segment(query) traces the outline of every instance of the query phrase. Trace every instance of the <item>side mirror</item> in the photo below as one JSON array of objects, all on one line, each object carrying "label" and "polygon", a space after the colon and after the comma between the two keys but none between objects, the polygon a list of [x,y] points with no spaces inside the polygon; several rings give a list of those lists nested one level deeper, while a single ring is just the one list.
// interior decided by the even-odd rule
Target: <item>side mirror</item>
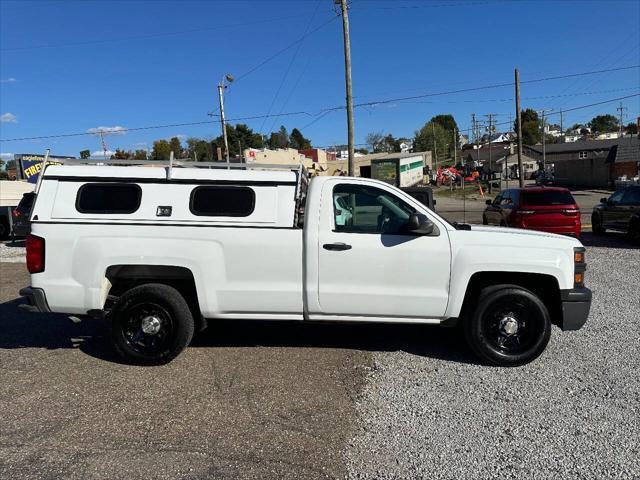
[{"label": "side mirror", "polygon": [[606,204],[608,200],[607,197],[602,197],[600,200],[601,203],[605,203]]},{"label": "side mirror", "polygon": [[428,235],[433,233],[436,228],[434,223],[428,219],[425,215],[421,214],[414,213],[409,216],[407,227],[407,230],[411,233],[423,235]]},{"label": "side mirror", "polygon": [[492,200],[487,200],[485,201],[486,205],[490,205],[492,204]]}]

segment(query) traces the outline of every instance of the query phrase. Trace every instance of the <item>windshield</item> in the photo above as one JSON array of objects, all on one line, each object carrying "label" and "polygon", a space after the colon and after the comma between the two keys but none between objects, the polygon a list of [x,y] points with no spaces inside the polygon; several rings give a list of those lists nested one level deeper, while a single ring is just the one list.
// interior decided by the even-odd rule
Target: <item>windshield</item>
[{"label": "windshield", "polygon": [[552,205],[573,205],[575,202],[570,192],[566,191],[552,190],[546,191],[523,191],[521,203],[524,205],[537,205],[541,206]]}]

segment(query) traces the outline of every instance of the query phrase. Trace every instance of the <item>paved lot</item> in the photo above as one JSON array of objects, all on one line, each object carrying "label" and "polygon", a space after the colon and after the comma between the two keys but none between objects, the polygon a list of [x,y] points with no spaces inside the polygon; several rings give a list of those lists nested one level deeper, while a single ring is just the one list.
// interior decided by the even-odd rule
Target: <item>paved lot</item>
[{"label": "paved lot", "polygon": [[566,334],[554,329],[549,349],[535,364],[513,370],[478,366],[454,330],[414,326],[355,325],[337,326],[262,323],[216,324],[171,365],[152,368],[120,365],[108,345],[106,325],[96,320],[74,321],[62,315],[22,314],[17,308],[17,290],[29,281],[23,263],[0,263],[0,462],[0,478],[361,478],[638,478],[640,396],[638,323],[640,319],[640,251],[615,234],[597,238],[586,232],[582,240],[588,247],[589,270],[587,279],[595,294],[591,318],[583,330]]}]

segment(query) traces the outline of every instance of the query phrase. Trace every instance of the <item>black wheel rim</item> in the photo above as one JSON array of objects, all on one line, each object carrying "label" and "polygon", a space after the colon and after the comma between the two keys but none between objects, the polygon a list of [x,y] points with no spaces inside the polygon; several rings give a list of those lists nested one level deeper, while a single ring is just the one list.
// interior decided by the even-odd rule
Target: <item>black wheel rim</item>
[{"label": "black wheel rim", "polygon": [[541,337],[544,327],[543,320],[536,305],[525,297],[517,295],[508,295],[498,299],[489,306],[482,315],[482,332],[491,348],[499,354],[510,356],[524,354],[536,347]]},{"label": "black wheel rim", "polygon": [[174,334],[174,324],[171,316],[165,308],[157,303],[149,302],[132,305],[127,311],[122,323],[122,333],[125,341],[130,348],[141,355],[148,356],[155,356],[165,351],[172,341]]}]

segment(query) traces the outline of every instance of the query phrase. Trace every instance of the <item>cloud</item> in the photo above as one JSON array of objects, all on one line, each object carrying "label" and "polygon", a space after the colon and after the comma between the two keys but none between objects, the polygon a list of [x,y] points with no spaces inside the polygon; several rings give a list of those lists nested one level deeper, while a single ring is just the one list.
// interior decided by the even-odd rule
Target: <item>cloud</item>
[{"label": "cloud", "polygon": [[17,117],[13,114],[9,112],[5,113],[0,116],[0,122],[5,123],[17,123]]},{"label": "cloud", "polygon": [[17,79],[13,77],[11,77],[4,79],[0,79],[0,83],[4,84],[7,83],[13,83],[17,82]]},{"label": "cloud", "polygon": [[[97,157],[104,158],[105,154],[105,152],[102,150],[98,150],[91,153],[92,158],[93,157]],[[107,150],[106,153],[106,155],[108,159],[113,155],[115,154],[115,151]]]},{"label": "cloud", "polygon": [[7,160],[13,160],[13,153],[0,153],[0,160],[6,161]]},{"label": "cloud", "polygon": [[134,147],[140,149],[147,149],[148,147],[148,143],[146,142],[139,142],[133,144]]},{"label": "cloud", "polygon": [[97,135],[102,132],[107,135],[122,135],[126,134],[126,128],[122,126],[115,126],[111,127],[103,126],[87,129],[87,133]]}]

